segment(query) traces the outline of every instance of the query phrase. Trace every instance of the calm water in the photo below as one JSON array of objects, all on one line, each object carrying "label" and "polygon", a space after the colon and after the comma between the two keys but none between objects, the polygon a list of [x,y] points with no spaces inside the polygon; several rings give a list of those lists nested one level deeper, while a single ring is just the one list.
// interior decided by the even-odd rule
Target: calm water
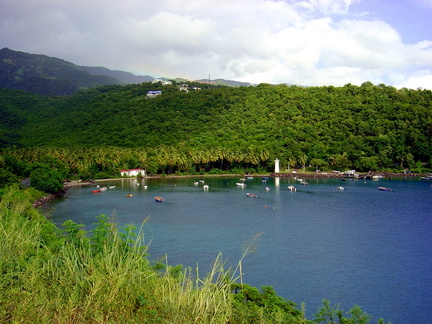
[{"label": "calm water", "polygon": [[[151,220],[144,226],[146,243],[151,242],[149,252],[153,260],[168,254],[168,263],[194,267],[198,264],[201,274],[206,273],[220,251],[228,265],[235,266],[242,255],[243,245],[258,233],[262,233],[256,252],[247,256],[243,263],[244,282],[255,286],[272,285],[278,294],[297,303],[305,302],[308,316],[316,313],[324,298],[346,310],[357,304],[373,317],[374,324],[380,316],[394,324],[417,323],[431,323],[432,312],[432,182],[396,179],[373,181],[367,180],[343,181],[336,179],[307,180],[310,186],[302,186],[294,179],[271,178],[263,185],[260,176],[246,182],[247,188],[236,187],[237,178],[202,178],[210,189],[204,192],[202,185],[193,186],[197,178],[165,179],[121,180],[99,183],[117,187],[98,194],[90,193],[95,186],[73,188],[68,194],[69,198],[51,204],[51,217],[57,225],[69,219],[85,225],[87,230],[91,230],[98,214],[113,216],[117,224],[133,224],[139,227],[149,215]],[[166,203],[155,203],[154,196],[164,196]],[[378,186],[391,187],[392,192],[378,191]],[[259,196],[255,199],[246,197],[245,192],[253,192]],[[298,192],[292,192],[287,189],[289,184],[295,184]],[[265,191],[265,186],[271,187],[271,191]],[[125,197],[129,193],[134,193],[133,197]],[[341,185],[346,190],[338,190]]]}]

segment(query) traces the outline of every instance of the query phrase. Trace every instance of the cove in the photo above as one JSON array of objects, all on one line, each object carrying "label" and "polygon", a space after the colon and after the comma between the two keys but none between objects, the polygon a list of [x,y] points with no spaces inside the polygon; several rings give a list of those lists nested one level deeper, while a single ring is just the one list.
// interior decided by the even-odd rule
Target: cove
[{"label": "cove", "polygon": [[[198,265],[201,276],[208,271],[220,251],[228,266],[235,267],[243,252],[243,246],[257,234],[262,232],[255,251],[243,260],[243,281],[253,286],[272,285],[278,294],[297,303],[305,302],[307,315],[311,319],[324,298],[346,310],[358,304],[363,310],[373,316],[371,324],[381,317],[394,324],[411,323],[428,323],[432,317],[432,190],[430,182],[421,181],[417,178],[343,181],[339,179],[307,179],[307,186],[292,178],[270,178],[263,184],[261,177],[245,180],[246,188],[237,187],[240,177],[203,177],[199,178],[168,178],[129,180],[115,180],[99,182],[100,186],[116,186],[93,195],[96,184],[72,188],[67,194],[67,198],[48,204],[48,216],[57,226],[69,219],[86,226],[85,230],[91,230],[98,214],[110,215],[118,225],[133,224],[139,228],[145,219],[150,218],[144,226],[145,239],[149,247],[150,258],[154,260],[166,255],[171,265],[179,264],[194,268]],[[165,203],[155,203],[154,196],[164,197]],[[204,191],[203,184],[193,185],[199,179],[210,188]],[[390,192],[379,191],[378,187],[392,188]],[[247,191],[256,194],[257,198],[246,197]],[[293,184],[298,190],[294,193],[287,188]]]}]

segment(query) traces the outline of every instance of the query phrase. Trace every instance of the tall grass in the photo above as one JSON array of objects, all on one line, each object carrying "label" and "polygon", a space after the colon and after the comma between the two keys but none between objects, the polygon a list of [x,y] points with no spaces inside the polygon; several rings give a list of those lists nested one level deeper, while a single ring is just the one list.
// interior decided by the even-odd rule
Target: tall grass
[{"label": "tall grass", "polygon": [[[240,276],[241,264],[233,272],[224,268],[221,254],[215,261],[212,270],[201,279],[198,269],[173,267],[166,264],[163,270],[158,270],[145,254],[146,249],[141,235],[134,237],[133,228],[126,228],[126,232],[121,232],[104,217],[100,217],[98,227],[90,238],[75,224],[69,223],[63,232],[32,208],[35,192],[13,188],[4,191],[0,204],[0,292],[0,322],[49,323],[234,323],[253,323],[275,323],[274,318],[281,318],[280,323],[284,322],[282,314],[270,317],[261,310],[235,309],[232,291],[233,281]],[[291,323],[305,323],[304,316],[299,316]]]}]

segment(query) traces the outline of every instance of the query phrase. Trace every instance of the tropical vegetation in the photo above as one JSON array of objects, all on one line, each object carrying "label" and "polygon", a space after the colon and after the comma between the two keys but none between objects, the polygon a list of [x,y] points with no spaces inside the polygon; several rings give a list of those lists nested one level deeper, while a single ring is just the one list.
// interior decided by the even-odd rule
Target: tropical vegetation
[{"label": "tropical vegetation", "polygon": [[[68,177],[96,177],[99,172],[117,177],[119,169],[144,168],[151,174],[241,172],[274,171],[274,160],[278,157],[284,170],[294,167],[310,167],[314,169],[355,169],[359,171],[385,171],[400,172],[407,169],[416,172],[429,172],[432,166],[432,92],[428,90],[397,89],[393,87],[366,82],[360,86],[348,84],[342,87],[306,87],[261,84],[255,87],[232,88],[190,83],[188,93],[179,90],[179,86],[175,84],[166,86],[156,83],[122,86],[106,86],[81,92],[65,97],[47,97],[24,92],[0,88],[1,114],[0,132],[2,140],[2,154],[27,163],[34,163],[47,156],[56,157],[69,171]],[[145,96],[149,90],[161,90],[163,94],[150,100]]]}]

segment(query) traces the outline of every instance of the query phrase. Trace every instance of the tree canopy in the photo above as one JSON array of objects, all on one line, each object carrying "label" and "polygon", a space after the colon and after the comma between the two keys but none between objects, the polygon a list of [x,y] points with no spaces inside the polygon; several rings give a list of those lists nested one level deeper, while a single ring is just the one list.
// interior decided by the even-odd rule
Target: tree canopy
[{"label": "tree canopy", "polygon": [[[160,172],[169,172],[217,168],[222,170],[237,167],[270,169],[277,157],[282,165],[353,168],[363,171],[430,166],[432,159],[432,92],[428,90],[397,89],[393,87],[366,82],[359,86],[348,84],[342,87],[325,86],[319,87],[307,87],[261,84],[254,87],[227,88],[201,84],[201,90],[184,92],[175,84],[164,86],[158,82],[123,86],[106,86],[81,92],[65,97],[47,97],[0,88],[2,118],[0,128],[4,147],[14,145],[27,148],[34,147],[97,151],[101,148],[117,148],[118,152],[122,151],[122,162],[114,160],[104,162],[114,168],[124,165],[146,166]],[[162,95],[149,99],[146,95],[149,90],[162,90]],[[100,171],[107,171],[108,166],[99,167]],[[103,158],[108,159],[108,154],[102,153]],[[196,89],[197,83],[189,88]]]}]

